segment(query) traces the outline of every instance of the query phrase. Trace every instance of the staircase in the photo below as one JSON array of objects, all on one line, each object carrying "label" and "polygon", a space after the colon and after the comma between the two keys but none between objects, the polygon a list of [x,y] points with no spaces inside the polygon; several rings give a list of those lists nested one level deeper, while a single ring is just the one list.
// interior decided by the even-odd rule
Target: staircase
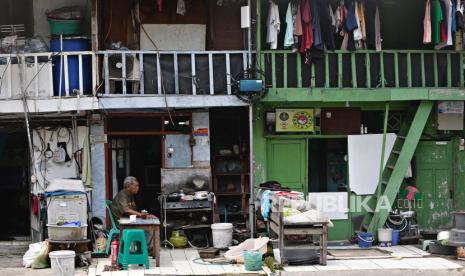
[{"label": "staircase", "polygon": [[383,171],[382,176],[372,200],[369,204],[372,209],[365,218],[365,222],[369,222],[368,231],[375,234],[378,228],[382,228],[391,210],[381,207],[386,206],[392,207],[404,178],[409,165],[411,161],[433,106],[434,101],[421,101],[416,108],[410,108],[403,123]]}]

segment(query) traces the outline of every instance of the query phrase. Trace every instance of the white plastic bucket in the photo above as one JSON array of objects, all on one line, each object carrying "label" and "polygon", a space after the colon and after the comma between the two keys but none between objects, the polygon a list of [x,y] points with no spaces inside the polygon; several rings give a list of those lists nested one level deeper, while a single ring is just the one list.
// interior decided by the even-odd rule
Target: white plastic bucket
[{"label": "white plastic bucket", "polygon": [[381,242],[386,243],[391,243],[392,239],[392,229],[387,229],[379,228],[378,231],[378,240],[381,244]]},{"label": "white plastic bucket", "polygon": [[75,253],[74,251],[66,250],[61,250],[57,251],[54,251],[49,253],[50,260],[51,264],[52,275],[69,276],[74,276],[75,274]]},{"label": "white plastic bucket", "polygon": [[230,223],[216,223],[211,225],[213,241],[213,246],[220,249],[224,248],[228,248],[232,243],[232,239],[233,225]]}]

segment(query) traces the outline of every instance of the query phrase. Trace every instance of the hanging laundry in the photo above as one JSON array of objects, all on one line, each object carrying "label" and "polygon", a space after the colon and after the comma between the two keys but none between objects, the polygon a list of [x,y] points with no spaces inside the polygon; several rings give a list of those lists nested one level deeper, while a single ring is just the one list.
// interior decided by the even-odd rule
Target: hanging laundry
[{"label": "hanging laundry", "polygon": [[289,2],[288,7],[286,13],[286,29],[284,41],[284,47],[288,48],[294,46],[295,41],[294,40],[294,30],[297,7],[293,3]]},{"label": "hanging laundry", "polygon": [[320,19],[319,13],[318,2],[320,0],[313,0],[312,3],[312,7],[311,11],[312,13],[313,33],[314,42],[313,46],[318,49],[322,50],[324,48],[322,36],[321,32]]},{"label": "hanging laundry", "polygon": [[323,41],[326,49],[331,51],[335,50],[335,43],[334,38],[336,26],[336,21],[330,4],[325,0],[318,0],[318,6],[320,21],[320,27]]},{"label": "hanging laundry", "polygon": [[366,38],[366,29],[365,10],[365,6],[364,2],[359,2],[357,8],[357,14],[359,21],[359,27],[361,28],[362,38],[364,41]]},{"label": "hanging laundry", "polygon": [[270,6],[269,9],[267,23],[267,37],[266,42],[270,44],[270,49],[277,49],[278,43],[278,35],[280,31],[280,23],[279,10],[278,5],[273,2],[274,1],[269,1]]},{"label": "hanging laundry", "polygon": [[187,11],[186,6],[185,0],[178,0],[177,3],[177,8],[176,13],[183,16],[185,15]]},{"label": "hanging laundry", "polygon": [[355,50],[355,47],[354,32],[358,27],[358,22],[355,11],[355,5],[354,1],[350,1],[349,5],[347,8],[348,12],[347,14],[347,18],[345,24],[345,31],[348,35],[344,35],[344,38],[341,47],[341,49],[346,50]]},{"label": "hanging laundry", "polygon": [[362,39],[363,39],[362,30],[360,19],[359,10],[359,5],[360,5],[357,1],[356,3],[355,1],[354,8],[355,19],[357,27],[353,30],[354,40],[358,41]]},{"label": "hanging laundry", "polygon": [[375,17],[377,4],[376,1],[368,1],[366,2],[365,11],[365,16],[366,28],[365,26],[366,32],[366,40],[367,48],[370,49],[374,49],[376,48],[376,44],[375,23]]},{"label": "hanging laundry", "polygon": [[431,7],[430,5],[431,11],[431,21],[432,29],[431,27],[432,35],[432,42],[435,44],[439,44],[441,41],[441,23],[443,20],[442,16],[442,12],[439,0],[431,0]]},{"label": "hanging laundry", "polygon": [[381,24],[379,11],[379,7],[377,6],[376,5],[375,20],[375,39],[376,51],[381,51],[382,49],[382,45],[381,28]]},{"label": "hanging laundry", "polygon": [[453,45],[452,34],[452,4],[451,0],[444,0],[445,4],[447,13],[447,37],[446,46],[451,46]]},{"label": "hanging laundry", "polygon": [[158,12],[162,12],[163,10],[163,0],[156,0],[157,8]]},{"label": "hanging laundry", "polygon": [[456,20],[456,29],[459,30],[463,31],[464,29],[464,16],[463,18],[464,8],[463,3],[459,2],[457,3],[456,16],[455,14]]},{"label": "hanging laundry", "polygon": [[451,29],[452,33],[455,33],[457,31],[456,24],[456,16],[457,2],[456,0],[452,0],[451,5],[452,5],[451,12]]},{"label": "hanging laundry", "polygon": [[301,8],[301,6],[297,4],[296,13],[294,25],[294,36],[297,37],[302,36],[303,32],[302,25]]},{"label": "hanging laundry", "polygon": [[350,32],[353,31],[358,28],[358,24],[355,12],[355,5],[353,1],[352,3],[351,1],[350,6],[347,10],[348,10],[346,21],[345,20],[345,25],[346,31]]},{"label": "hanging laundry", "polygon": [[309,0],[303,0],[301,6],[302,28],[302,38],[300,50],[301,53],[304,53],[312,47],[313,43],[313,33],[312,20],[311,5],[311,1]]},{"label": "hanging laundry", "polygon": [[432,40],[431,35],[431,17],[430,0],[426,0],[425,5],[425,13],[423,21],[423,43],[426,44],[431,43]]}]

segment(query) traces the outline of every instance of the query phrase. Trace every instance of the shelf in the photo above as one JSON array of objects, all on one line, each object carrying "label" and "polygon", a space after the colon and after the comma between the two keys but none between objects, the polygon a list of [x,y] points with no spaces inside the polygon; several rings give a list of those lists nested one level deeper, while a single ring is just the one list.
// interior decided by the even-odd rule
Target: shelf
[{"label": "shelf", "polygon": [[221,192],[219,193],[215,193],[216,196],[241,196],[244,194],[240,192]]},{"label": "shelf", "polygon": [[191,209],[166,209],[166,212],[176,212],[180,213],[197,212],[207,212],[212,211],[212,208],[193,208]]},{"label": "shelf", "polygon": [[[248,212],[240,211],[238,212],[227,212],[227,213],[228,216],[232,215],[230,216],[237,215],[248,215]],[[224,216],[224,212],[222,213],[218,213],[221,217],[221,215]]]},{"label": "shelf", "polygon": [[240,176],[244,173],[214,173],[215,176]]}]

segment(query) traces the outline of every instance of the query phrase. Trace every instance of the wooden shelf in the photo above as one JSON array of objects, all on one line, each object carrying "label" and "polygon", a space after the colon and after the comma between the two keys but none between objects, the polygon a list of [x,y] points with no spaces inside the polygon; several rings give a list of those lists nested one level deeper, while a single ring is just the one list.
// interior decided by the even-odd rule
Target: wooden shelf
[{"label": "wooden shelf", "polygon": [[244,173],[214,173],[215,176],[240,176]]},{"label": "wooden shelf", "polygon": [[240,192],[218,192],[220,193],[215,193],[216,196],[241,196],[244,194]]}]

